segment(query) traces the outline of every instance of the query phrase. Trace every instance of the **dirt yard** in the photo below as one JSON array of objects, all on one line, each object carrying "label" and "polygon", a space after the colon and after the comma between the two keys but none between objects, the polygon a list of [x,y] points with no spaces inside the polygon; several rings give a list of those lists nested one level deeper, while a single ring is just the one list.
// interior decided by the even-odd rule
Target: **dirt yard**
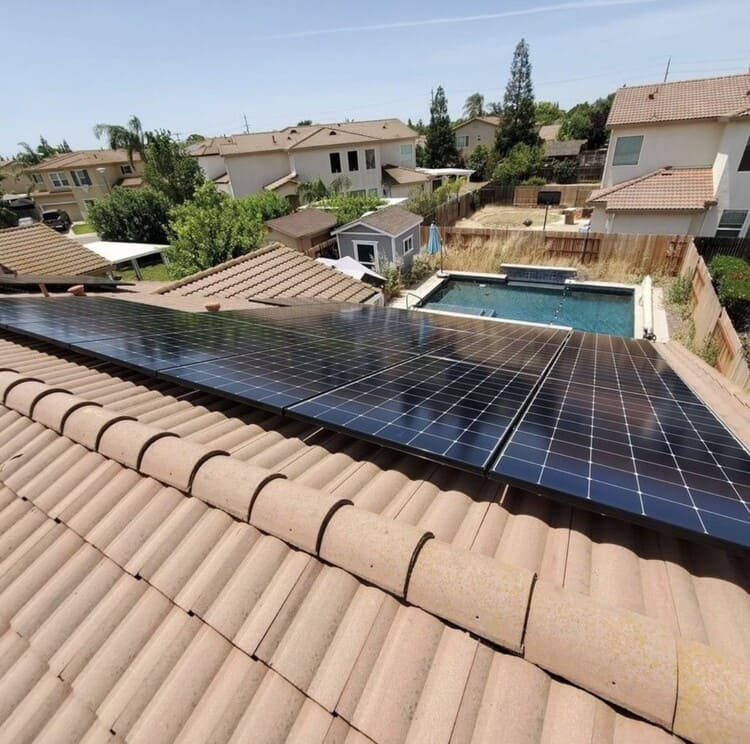
[{"label": "dirt yard", "polygon": [[[456,227],[513,228],[523,228],[525,220],[529,219],[533,222],[529,229],[541,229],[544,222],[544,208],[520,208],[504,206],[487,205],[476,212],[469,218],[463,219],[456,223]],[[548,212],[547,227],[553,226],[557,229],[564,224],[564,217],[560,210],[552,208]],[[568,226],[569,229],[574,226]]]}]

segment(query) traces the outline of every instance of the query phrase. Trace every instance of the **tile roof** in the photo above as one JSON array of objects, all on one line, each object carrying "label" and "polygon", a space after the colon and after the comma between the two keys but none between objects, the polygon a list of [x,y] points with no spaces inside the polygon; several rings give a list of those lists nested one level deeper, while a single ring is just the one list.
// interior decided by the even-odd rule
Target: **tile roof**
[{"label": "tile roof", "polygon": [[485,123],[491,126],[495,127],[499,126],[501,120],[501,116],[489,115],[482,116],[473,117],[456,125],[452,129],[457,130],[466,125],[474,121],[480,121]]},{"label": "tile roof", "polygon": [[382,141],[416,138],[417,134],[400,120],[394,118],[365,121],[338,123],[290,126],[280,130],[233,135],[229,137],[218,137],[193,146],[190,151],[196,156],[218,154],[225,156],[249,154],[258,152],[287,151],[356,144],[364,144]]},{"label": "tile roof", "polygon": [[548,125],[542,125],[538,131],[538,135],[544,142],[557,140],[561,128],[561,124],[552,124]]},{"label": "tile roof", "polygon": [[65,237],[43,224],[36,224],[28,227],[20,227],[0,229],[0,263],[7,271],[20,274],[55,275],[72,275],[101,274],[111,269],[111,264],[76,240]]},{"label": "tile roof", "polygon": [[587,200],[591,203],[602,203],[607,211],[703,211],[715,202],[712,171],[711,167],[704,168],[663,168],[633,179],[605,188],[594,191]]},{"label": "tile roof", "polygon": [[[124,164],[129,162],[127,151],[107,149],[109,150],[81,150],[53,155],[35,166],[25,169],[30,172],[51,171],[62,169],[93,167],[114,164]],[[133,158],[134,162],[140,162],[140,156],[135,152]]]},{"label": "tile roof", "polygon": [[382,169],[384,176],[384,180],[390,180],[398,184],[411,184],[424,183],[430,180],[430,175],[410,168],[399,166],[386,165]]},{"label": "tile roof", "polygon": [[737,75],[621,88],[616,92],[607,122],[608,127],[624,125],[713,118],[746,114],[750,109],[750,73]]},{"label": "tile roof", "polygon": [[266,226],[283,234],[296,238],[315,235],[336,226],[336,218],[331,212],[314,208],[306,208],[281,217],[266,221]]},{"label": "tile roof", "polygon": [[548,140],[544,142],[544,157],[556,157],[577,156],[587,140]]},{"label": "tile roof", "polygon": [[397,236],[422,222],[422,217],[396,205],[392,205],[375,211],[365,215],[354,221],[337,229],[334,233],[343,232],[356,225],[361,224],[365,225],[392,236]]},{"label": "tile roof", "polygon": [[562,505],[333,433],[146,378],[29,340],[0,335],[2,363],[15,371],[0,374],[0,740],[97,741],[348,741],[352,742],[455,741],[523,741],[670,742],[674,733],[695,741],[741,741],[750,723],[750,607],[748,559]]},{"label": "tile roof", "polygon": [[142,186],[144,182],[142,176],[125,176],[118,181],[116,185],[125,188],[137,188]]},{"label": "tile roof", "polygon": [[159,294],[225,298],[246,298],[301,297],[359,303],[373,297],[376,293],[373,287],[321,264],[297,251],[277,242],[256,250],[207,270],[182,279],[159,290]]}]

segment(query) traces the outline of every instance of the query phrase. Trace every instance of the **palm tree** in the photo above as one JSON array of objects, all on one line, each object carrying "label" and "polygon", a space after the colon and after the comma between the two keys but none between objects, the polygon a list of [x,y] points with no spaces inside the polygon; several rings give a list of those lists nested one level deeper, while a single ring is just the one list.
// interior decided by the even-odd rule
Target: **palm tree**
[{"label": "palm tree", "polygon": [[41,155],[34,150],[27,142],[19,142],[18,144],[22,149],[22,151],[16,154],[14,160],[22,166],[29,167],[38,164],[42,159]]},{"label": "palm tree", "polygon": [[139,118],[133,114],[128,121],[126,126],[100,123],[94,126],[94,134],[99,139],[105,134],[110,148],[126,150],[131,167],[134,153],[138,153],[143,161],[145,158],[145,135]]},{"label": "palm tree", "polygon": [[484,96],[478,92],[467,97],[463,109],[464,116],[468,119],[485,115],[484,104]]}]

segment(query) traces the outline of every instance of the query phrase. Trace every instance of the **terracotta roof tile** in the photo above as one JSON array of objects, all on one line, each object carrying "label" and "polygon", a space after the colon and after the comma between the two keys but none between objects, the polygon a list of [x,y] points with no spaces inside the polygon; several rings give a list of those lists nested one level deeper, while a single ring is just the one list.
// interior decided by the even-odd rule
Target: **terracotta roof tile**
[{"label": "terracotta roof tile", "polygon": [[703,211],[715,202],[712,169],[708,168],[663,168],[633,179],[605,188],[594,191],[589,198],[589,203],[602,203],[607,211]]},{"label": "terracotta roof tile", "polygon": [[61,235],[45,225],[37,224],[27,227],[8,228],[0,230],[0,266],[13,273],[24,274],[73,276],[91,274],[101,275],[111,269],[111,264],[76,240]]},{"label": "terracotta roof tile", "polygon": [[[127,151],[123,150],[102,149],[98,150],[81,150],[53,155],[35,166],[25,169],[31,172],[52,171],[63,169],[93,167],[114,164],[125,164],[129,162]],[[133,153],[133,162],[139,162],[141,156],[137,153]]]},{"label": "terracotta roof tile", "polygon": [[742,114],[750,111],[750,73],[736,75],[620,88],[616,93],[607,122],[608,127],[633,124],[715,118]]},{"label": "terracotta roof tile", "polygon": [[229,298],[247,298],[302,297],[349,302],[363,302],[375,295],[376,291],[372,286],[354,279],[279,243],[274,243],[204,271],[185,278],[158,290],[159,294],[172,295]]}]

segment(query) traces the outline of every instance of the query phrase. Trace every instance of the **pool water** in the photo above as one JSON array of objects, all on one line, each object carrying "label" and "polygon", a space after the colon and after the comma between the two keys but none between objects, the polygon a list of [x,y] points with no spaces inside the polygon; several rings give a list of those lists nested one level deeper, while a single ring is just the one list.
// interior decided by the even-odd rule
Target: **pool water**
[{"label": "pool water", "polygon": [[634,296],[632,291],[613,289],[572,288],[568,285],[546,285],[522,283],[506,283],[460,279],[449,279],[423,301],[421,307],[453,312],[522,321],[569,326],[579,330],[631,337],[634,331]]}]

